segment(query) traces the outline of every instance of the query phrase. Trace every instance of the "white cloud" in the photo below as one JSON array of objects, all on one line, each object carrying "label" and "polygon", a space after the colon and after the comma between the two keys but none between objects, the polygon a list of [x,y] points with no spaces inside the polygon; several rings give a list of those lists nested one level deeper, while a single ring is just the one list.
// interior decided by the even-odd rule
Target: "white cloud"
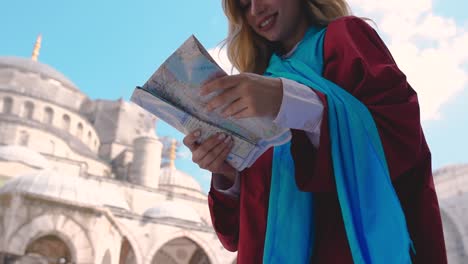
[{"label": "white cloud", "polygon": [[457,25],[454,19],[435,15],[433,8],[433,0],[415,0],[411,1],[401,0],[384,1],[366,0],[350,0],[350,4],[356,15],[372,18],[378,26],[378,30],[387,44],[401,70],[406,74],[409,82],[418,94],[421,107],[421,116],[423,120],[436,119],[440,118],[440,107],[446,103],[468,86],[468,73],[465,66],[468,61],[468,25]]},{"label": "white cloud", "polygon": [[385,1],[365,0],[349,0],[348,2],[352,8],[358,7],[365,12],[370,14],[378,12],[380,13],[395,12],[402,14],[405,14],[409,16],[417,16],[419,13],[429,11],[432,9],[432,0],[414,0],[410,1],[404,0],[389,0]]}]

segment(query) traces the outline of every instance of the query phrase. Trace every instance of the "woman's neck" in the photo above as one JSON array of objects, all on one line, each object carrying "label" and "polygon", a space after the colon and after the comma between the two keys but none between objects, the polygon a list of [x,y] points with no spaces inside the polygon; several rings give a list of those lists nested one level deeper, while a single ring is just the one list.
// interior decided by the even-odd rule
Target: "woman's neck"
[{"label": "woman's neck", "polygon": [[293,48],[297,46],[297,45],[304,37],[308,29],[311,25],[313,23],[310,23],[309,19],[301,19],[296,28],[295,33],[291,35],[291,36],[281,43],[282,51],[286,52],[284,53],[289,53]]}]

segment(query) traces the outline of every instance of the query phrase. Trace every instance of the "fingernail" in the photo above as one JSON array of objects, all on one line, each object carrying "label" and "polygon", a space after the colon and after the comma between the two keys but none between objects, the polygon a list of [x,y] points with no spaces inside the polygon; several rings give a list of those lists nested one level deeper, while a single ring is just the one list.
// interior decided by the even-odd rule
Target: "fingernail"
[{"label": "fingernail", "polygon": [[224,144],[225,142],[226,144],[230,142],[231,141],[231,137],[229,136],[224,140]]},{"label": "fingernail", "polygon": [[223,140],[226,136],[225,134],[220,134],[218,137],[219,140]]},{"label": "fingernail", "polygon": [[201,131],[196,131],[194,134],[194,136],[199,137],[201,133],[199,132]]}]

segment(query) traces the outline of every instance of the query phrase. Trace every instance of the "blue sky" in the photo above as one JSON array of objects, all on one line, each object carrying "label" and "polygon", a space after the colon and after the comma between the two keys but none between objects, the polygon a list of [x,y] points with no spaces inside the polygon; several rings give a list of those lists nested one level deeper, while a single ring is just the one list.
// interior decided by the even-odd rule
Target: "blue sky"
[{"label": "blue sky", "polygon": [[[0,19],[0,56],[12,56],[29,57],[37,35],[41,33],[43,38],[39,61],[49,65],[63,73],[91,98],[114,99],[123,98],[128,100],[135,86],[143,84],[162,62],[192,33],[208,48],[213,48],[226,36],[227,26],[221,7],[221,0],[192,1],[186,0],[160,1],[156,0],[123,1],[119,0],[92,1],[88,0],[72,1],[54,1],[50,0],[34,1],[0,1],[1,14]],[[466,81],[462,90],[453,93],[450,99],[445,100],[438,109],[439,118],[422,121],[428,141],[433,153],[433,167],[436,169],[449,164],[468,162],[468,158],[465,152],[468,148],[468,141],[464,138],[468,133],[468,119],[467,114],[468,89]],[[455,21],[458,30],[462,32],[468,31],[468,20],[463,10],[468,10],[468,4],[463,0],[426,0],[432,4],[431,14]],[[179,169],[191,174],[202,184],[203,188],[207,191],[209,178],[207,172],[199,169],[189,158],[177,160],[176,165]],[[162,136],[172,136],[180,140],[184,136],[160,121],[156,132]],[[355,0],[351,3],[354,10],[360,10],[366,4],[366,0]],[[377,16],[378,7],[358,15]],[[462,74],[468,77],[468,68],[465,60]],[[435,68],[432,72],[426,72],[427,76],[437,73]],[[386,40],[392,40],[391,35],[384,35]],[[418,87],[413,87],[421,94]]]}]

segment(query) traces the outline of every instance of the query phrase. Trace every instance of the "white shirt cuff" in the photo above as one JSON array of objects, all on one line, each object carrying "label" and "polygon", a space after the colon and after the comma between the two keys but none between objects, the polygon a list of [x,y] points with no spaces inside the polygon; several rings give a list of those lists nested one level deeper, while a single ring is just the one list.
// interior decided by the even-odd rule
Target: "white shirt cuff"
[{"label": "white shirt cuff", "polygon": [[324,107],[320,99],[312,89],[304,85],[289,79],[284,78],[280,78],[283,86],[283,97],[279,112],[274,121],[277,125],[284,127],[295,129],[304,130],[312,143],[315,147],[319,147],[320,133],[320,128],[323,115],[323,109]]},{"label": "white shirt cuff", "polygon": [[223,186],[222,182],[225,181],[224,176],[220,174],[212,174],[213,180],[213,188],[217,191],[223,194],[233,197],[238,198],[240,193],[240,175],[241,174],[237,173],[234,184],[229,188],[227,189],[223,189],[222,186]]}]

